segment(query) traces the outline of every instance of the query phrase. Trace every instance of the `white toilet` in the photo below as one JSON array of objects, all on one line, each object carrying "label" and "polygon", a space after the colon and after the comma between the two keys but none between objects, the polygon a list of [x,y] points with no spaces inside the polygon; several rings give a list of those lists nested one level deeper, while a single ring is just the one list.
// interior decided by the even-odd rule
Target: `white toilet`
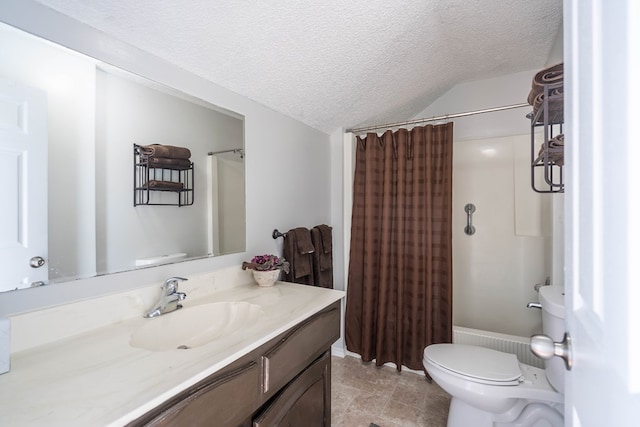
[{"label": "white toilet", "polygon": [[[423,365],[434,381],[452,396],[447,427],[490,427],[507,426],[530,427],[560,427],[564,425],[564,398],[563,394],[564,382],[564,365],[560,357],[545,361],[545,370],[518,362],[515,355],[481,347],[458,344],[433,344],[424,349]],[[545,286],[540,289],[539,299],[542,306],[543,332],[558,342],[562,340],[565,331],[564,318],[563,288],[556,286]]]}]

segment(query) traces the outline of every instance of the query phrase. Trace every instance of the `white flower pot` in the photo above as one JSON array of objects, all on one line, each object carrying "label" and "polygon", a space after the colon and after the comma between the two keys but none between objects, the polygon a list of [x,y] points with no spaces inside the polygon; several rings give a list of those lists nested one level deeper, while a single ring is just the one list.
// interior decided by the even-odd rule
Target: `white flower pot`
[{"label": "white flower pot", "polygon": [[278,278],[280,273],[279,269],[275,270],[267,271],[252,270],[254,279],[260,287],[268,287],[272,286]]}]

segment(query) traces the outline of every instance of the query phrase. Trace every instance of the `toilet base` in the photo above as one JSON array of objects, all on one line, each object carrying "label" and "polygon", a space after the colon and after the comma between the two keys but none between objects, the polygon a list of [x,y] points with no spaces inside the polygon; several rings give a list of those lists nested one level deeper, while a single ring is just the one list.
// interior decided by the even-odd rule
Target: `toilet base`
[{"label": "toilet base", "polygon": [[447,427],[466,427],[470,426],[479,427],[564,427],[564,419],[562,413],[550,406],[537,402],[522,400],[508,411],[500,414],[496,414],[478,409],[453,396],[450,406]]}]

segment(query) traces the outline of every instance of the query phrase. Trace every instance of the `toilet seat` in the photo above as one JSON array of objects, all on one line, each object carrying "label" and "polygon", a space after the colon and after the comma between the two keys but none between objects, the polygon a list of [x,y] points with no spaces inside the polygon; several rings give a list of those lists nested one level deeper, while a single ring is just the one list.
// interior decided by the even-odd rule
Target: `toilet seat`
[{"label": "toilet seat", "polygon": [[515,355],[481,347],[459,344],[435,344],[427,347],[424,351],[424,358],[434,364],[454,375],[468,380],[488,385],[509,386],[519,385],[523,378],[518,360]]}]

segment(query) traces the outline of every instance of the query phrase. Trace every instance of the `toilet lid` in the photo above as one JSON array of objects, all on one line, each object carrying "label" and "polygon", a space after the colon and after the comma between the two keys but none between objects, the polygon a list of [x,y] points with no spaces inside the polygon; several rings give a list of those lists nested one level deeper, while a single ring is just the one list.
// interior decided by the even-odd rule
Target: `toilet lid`
[{"label": "toilet lid", "polygon": [[505,353],[482,347],[459,344],[435,344],[427,347],[424,351],[424,357],[428,359],[435,364],[454,373],[485,383],[495,383],[501,385],[517,385],[522,375],[517,357],[513,354]]}]

